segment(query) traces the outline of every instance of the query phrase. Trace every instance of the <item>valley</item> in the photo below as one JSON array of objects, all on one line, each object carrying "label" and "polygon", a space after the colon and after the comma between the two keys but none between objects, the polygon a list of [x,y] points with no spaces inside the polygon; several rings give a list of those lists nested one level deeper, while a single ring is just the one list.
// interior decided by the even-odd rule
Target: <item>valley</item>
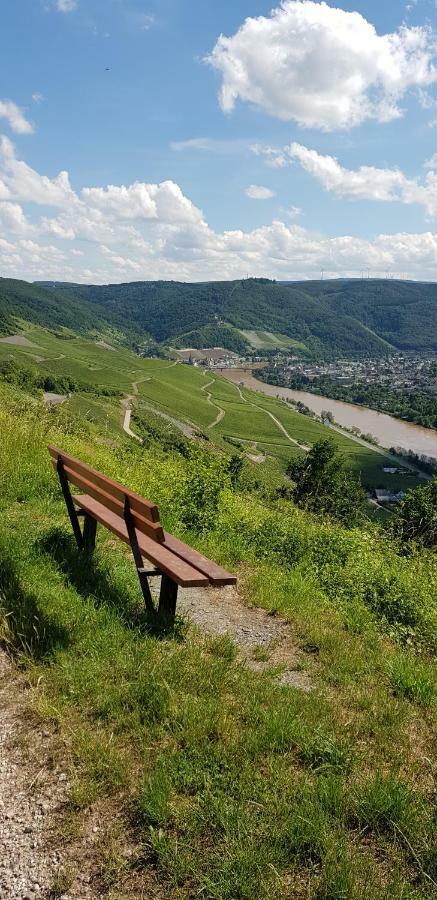
[{"label": "valley", "polygon": [[[107,438],[118,439],[123,433],[122,422],[135,434],[135,414],[146,417],[151,409],[199,435],[198,439],[210,442],[223,454],[241,451],[256,473],[256,477],[272,489],[283,482],[285,469],[291,459],[301,456],[318,440],[326,435],[326,427],[290,408],[274,396],[279,390],[271,391],[270,397],[261,394],[262,384],[252,379],[249,390],[227,380],[217,372],[212,373],[171,359],[149,359],[135,356],[130,350],[89,340],[72,332],[54,334],[37,326],[29,326],[14,342],[0,340],[0,364],[12,359],[19,365],[29,366],[46,382],[46,389],[63,394],[58,385],[70,384],[63,407],[65,413],[81,416],[85,422],[103,431]],[[357,443],[351,436],[331,431],[333,439],[367,489],[384,486],[393,490],[407,489],[419,481],[408,474],[386,474],[382,469],[393,461],[369,444]],[[263,463],[253,463],[253,457],[263,456]],[[237,370],[229,370],[232,377]]]}]

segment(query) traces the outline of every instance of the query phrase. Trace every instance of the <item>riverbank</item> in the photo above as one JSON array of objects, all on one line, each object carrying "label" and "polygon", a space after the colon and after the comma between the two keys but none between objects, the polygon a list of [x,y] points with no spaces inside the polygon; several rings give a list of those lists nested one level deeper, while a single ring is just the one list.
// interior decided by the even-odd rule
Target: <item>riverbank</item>
[{"label": "riverbank", "polygon": [[337,425],[346,429],[357,427],[362,434],[371,434],[382,448],[401,447],[406,450],[411,450],[418,454],[437,458],[437,432],[395,418],[386,414],[342,401],[338,401],[307,392],[269,384],[255,378],[250,369],[225,369],[220,373],[231,382],[244,385],[252,390],[260,392],[272,397],[279,397],[302,403],[318,415],[323,411],[331,412]]}]

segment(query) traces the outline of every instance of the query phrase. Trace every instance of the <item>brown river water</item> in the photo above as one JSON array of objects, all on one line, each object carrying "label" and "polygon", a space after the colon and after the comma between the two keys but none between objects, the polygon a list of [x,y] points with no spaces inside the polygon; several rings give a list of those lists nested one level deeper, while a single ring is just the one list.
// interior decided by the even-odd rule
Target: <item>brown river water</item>
[{"label": "brown river water", "polygon": [[383,448],[398,447],[431,457],[437,458],[437,431],[400,420],[386,414],[380,413],[369,408],[327,398],[307,392],[268,384],[255,378],[249,369],[226,369],[221,372],[228,380],[239,384],[243,383],[246,387],[273,397],[278,396],[296,401],[300,401],[319,415],[324,410],[331,411],[337,424],[347,428],[355,426],[363,433],[373,435]]}]

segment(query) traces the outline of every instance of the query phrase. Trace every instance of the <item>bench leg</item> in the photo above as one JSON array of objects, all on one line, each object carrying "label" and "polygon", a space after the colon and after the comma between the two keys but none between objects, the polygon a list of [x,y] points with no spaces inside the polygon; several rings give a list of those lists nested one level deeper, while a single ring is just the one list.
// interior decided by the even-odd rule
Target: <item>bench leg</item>
[{"label": "bench leg", "polygon": [[142,555],[139,546],[135,527],[130,508],[129,498],[126,494],[125,500],[124,515],[132,552],[134,559],[141,588],[146,607],[150,615],[154,617],[156,613],[146,572],[144,569]]},{"label": "bench leg", "polygon": [[84,550],[84,542],[82,534],[76,509],[73,500],[69,485],[68,479],[65,473],[62,457],[58,457],[57,464],[57,470],[62,490],[68,513],[76,541],[79,549]]},{"label": "bench leg", "polygon": [[83,536],[83,548],[87,554],[92,554],[95,548],[96,541],[97,521],[89,515],[85,515],[84,519]]},{"label": "bench leg", "polygon": [[162,574],[158,612],[158,616],[169,621],[174,619],[175,615],[178,590],[178,584],[173,581],[168,575]]}]

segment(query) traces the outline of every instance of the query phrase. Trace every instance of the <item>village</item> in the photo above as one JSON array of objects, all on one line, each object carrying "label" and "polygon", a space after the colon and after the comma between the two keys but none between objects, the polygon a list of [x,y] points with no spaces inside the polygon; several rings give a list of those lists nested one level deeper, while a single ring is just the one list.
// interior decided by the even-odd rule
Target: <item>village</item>
[{"label": "village", "polygon": [[283,354],[279,354],[272,360],[271,365],[289,374],[291,378],[296,377],[311,380],[326,376],[339,385],[349,386],[356,382],[371,384],[387,385],[391,389],[413,390],[423,388],[437,392],[437,364],[435,355],[424,356],[397,354],[381,358],[347,359],[339,359],[332,362],[322,362],[306,361],[294,356],[285,357]]}]

